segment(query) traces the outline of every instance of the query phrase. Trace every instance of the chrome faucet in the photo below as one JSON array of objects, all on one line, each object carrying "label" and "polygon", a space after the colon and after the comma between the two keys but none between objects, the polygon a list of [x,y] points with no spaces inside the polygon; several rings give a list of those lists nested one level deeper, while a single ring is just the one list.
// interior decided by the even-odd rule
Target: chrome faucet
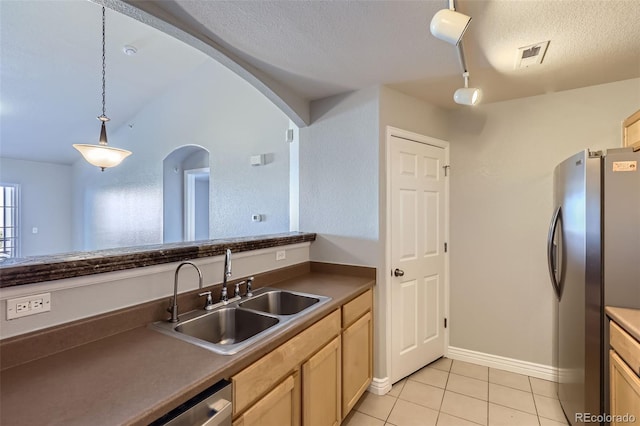
[{"label": "chrome faucet", "polygon": [[250,277],[245,281],[247,281],[246,290],[246,297],[252,297],[253,295],[252,290],[252,286],[254,278],[255,277]]},{"label": "chrome faucet", "polygon": [[231,266],[231,250],[227,248],[225,256],[224,271],[223,280],[223,284],[221,296],[221,300],[223,304],[227,304],[228,302],[227,283],[228,279],[232,277]]},{"label": "chrome faucet", "polygon": [[171,305],[168,310],[171,314],[170,322],[174,323],[178,322],[178,310],[177,299],[178,279],[178,275],[179,271],[182,267],[186,265],[190,265],[194,267],[198,273],[199,279],[199,289],[203,289],[203,277],[201,271],[198,266],[191,262],[182,262],[176,269],[174,279],[174,293]]}]

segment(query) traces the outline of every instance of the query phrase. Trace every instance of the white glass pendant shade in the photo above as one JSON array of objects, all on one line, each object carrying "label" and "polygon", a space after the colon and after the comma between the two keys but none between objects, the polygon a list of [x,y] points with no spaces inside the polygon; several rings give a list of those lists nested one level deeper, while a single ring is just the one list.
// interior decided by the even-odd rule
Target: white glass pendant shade
[{"label": "white glass pendant shade", "polygon": [[73,147],[79,151],[87,162],[95,166],[100,167],[103,172],[105,168],[117,166],[127,157],[131,155],[131,151],[107,146],[107,138],[105,122],[109,119],[102,116],[98,118],[102,121],[99,144],[98,145],[84,144],[73,144]]},{"label": "white glass pendant shade", "polygon": [[468,16],[450,9],[442,9],[435,14],[430,23],[430,30],[433,36],[449,43],[456,46],[461,40],[472,18]]},{"label": "white glass pendant shade", "polygon": [[481,90],[477,88],[461,88],[456,90],[454,94],[454,101],[459,104],[466,105],[475,105],[480,101],[481,97]]},{"label": "white glass pendant shade", "polygon": [[104,171],[105,168],[112,167],[119,165],[127,156],[131,155],[131,151],[111,147],[104,145],[74,144],[73,147],[77,149],[82,155],[86,161],[95,166],[99,167]]}]

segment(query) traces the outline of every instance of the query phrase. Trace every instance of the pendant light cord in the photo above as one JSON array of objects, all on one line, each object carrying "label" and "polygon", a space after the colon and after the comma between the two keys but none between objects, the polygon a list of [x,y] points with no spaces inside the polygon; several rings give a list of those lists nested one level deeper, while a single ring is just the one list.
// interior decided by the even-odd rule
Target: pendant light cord
[{"label": "pendant light cord", "polygon": [[105,34],[106,12],[105,7],[102,7],[102,115],[98,118],[104,121],[108,121],[108,118],[106,116],[106,49],[105,45],[106,33]]}]

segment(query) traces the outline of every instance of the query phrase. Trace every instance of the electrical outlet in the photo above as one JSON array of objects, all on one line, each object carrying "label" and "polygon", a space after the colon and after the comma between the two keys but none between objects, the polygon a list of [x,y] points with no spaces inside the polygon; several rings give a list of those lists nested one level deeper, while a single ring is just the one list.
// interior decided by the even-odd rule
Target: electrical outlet
[{"label": "electrical outlet", "polygon": [[34,299],[36,300],[31,300],[29,303],[29,309],[34,310],[42,309],[44,306],[44,300],[42,299]]},{"label": "electrical outlet", "polygon": [[280,250],[276,252],[276,261],[286,260],[286,251],[284,250]]},{"label": "electrical outlet", "polygon": [[42,294],[33,295],[12,299],[7,299],[7,320],[23,317],[49,311],[51,310],[51,300],[50,293],[46,293]]}]

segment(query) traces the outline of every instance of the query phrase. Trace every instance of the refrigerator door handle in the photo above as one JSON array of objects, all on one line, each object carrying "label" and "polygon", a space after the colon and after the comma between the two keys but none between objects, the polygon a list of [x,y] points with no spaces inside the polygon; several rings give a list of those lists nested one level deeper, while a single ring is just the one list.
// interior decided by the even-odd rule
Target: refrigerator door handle
[{"label": "refrigerator door handle", "polygon": [[551,282],[558,299],[561,297],[560,290],[560,284],[557,277],[562,276],[558,272],[557,258],[558,248],[554,240],[558,224],[561,220],[561,207],[558,207],[552,217],[548,235],[547,250],[548,265]]}]

